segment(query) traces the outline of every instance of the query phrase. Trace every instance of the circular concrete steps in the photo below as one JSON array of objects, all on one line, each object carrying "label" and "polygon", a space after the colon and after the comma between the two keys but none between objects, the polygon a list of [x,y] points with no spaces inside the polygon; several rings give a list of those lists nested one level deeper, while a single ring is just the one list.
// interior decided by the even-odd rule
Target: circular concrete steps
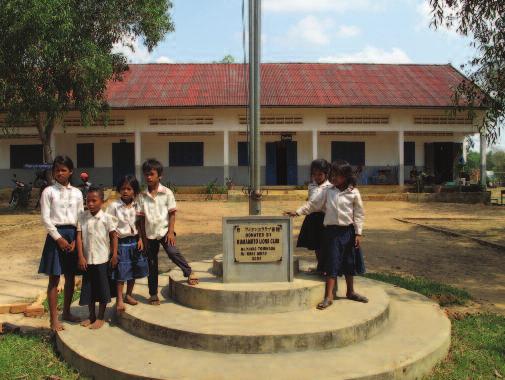
[{"label": "circular concrete steps", "polygon": [[208,261],[192,263],[193,271],[198,275],[200,282],[198,286],[190,286],[180,270],[176,269],[170,272],[170,286],[163,291],[164,296],[190,308],[202,310],[231,313],[244,313],[263,314],[304,310],[315,307],[320,300],[324,290],[324,282],[316,276],[310,275],[300,275],[291,283],[284,282],[274,283],[222,283],[220,278],[216,277],[213,272],[213,260]]},{"label": "circular concrete steps", "polygon": [[[85,375],[99,379],[159,379],[212,380],[219,379],[248,380],[265,379],[288,380],[308,379],[419,379],[428,373],[434,365],[446,356],[450,342],[450,322],[437,305],[415,293],[370,281],[370,286],[384,289],[389,296],[389,318],[378,333],[360,342],[343,347],[324,350],[312,350],[286,353],[247,354],[228,354],[187,349],[156,343],[133,335],[118,326],[106,324],[101,330],[93,331],[71,324],[65,323],[66,330],[57,334],[57,346],[63,357]],[[342,312],[349,306],[347,301],[339,300],[329,310],[319,312],[328,319],[337,318],[334,323],[339,324],[338,310]],[[200,322],[209,329],[216,314],[209,312],[209,318]],[[85,316],[85,308],[75,307],[75,312]],[[172,326],[183,323],[174,317]],[[165,326],[169,326],[170,319],[166,321]],[[270,315],[261,315],[267,320]],[[311,320],[307,320],[305,324],[311,324]],[[199,327],[202,332],[206,327]]]},{"label": "circular concrete steps", "polygon": [[[388,320],[389,310],[389,297],[383,289],[366,280],[357,280],[357,287],[369,297],[371,302],[365,305],[343,299],[338,301],[339,306],[322,311],[311,308],[306,310],[271,314],[234,314],[192,309],[175,303],[169,299],[163,299],[159,308],[148,305],[145,301],[134,307],[128,307],[126,312],[120,317],[118,322],[123,329],[134,335],[151,341],[181,348],[226,353],[267,353],[330,349],[356,343],[376,335]],[[146,287],[139,287],[136,291],[144,293],[142,299],[148,298]]]}]

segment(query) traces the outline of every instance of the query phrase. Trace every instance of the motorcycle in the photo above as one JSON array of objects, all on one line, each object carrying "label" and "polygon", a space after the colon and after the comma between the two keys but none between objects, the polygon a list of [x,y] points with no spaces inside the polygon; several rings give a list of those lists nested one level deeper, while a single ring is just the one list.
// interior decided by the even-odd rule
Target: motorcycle
[{"label": "motorcycle", "polygon": [[26,184],[22,181],[17,179],[16,174],[14,174],[12,180],[14,187],[12,191],[11,196],[9,203],[9,207],[12,209],[23,208],[27,208],[29,204],[31,196],[32,188],[32,183]]}]

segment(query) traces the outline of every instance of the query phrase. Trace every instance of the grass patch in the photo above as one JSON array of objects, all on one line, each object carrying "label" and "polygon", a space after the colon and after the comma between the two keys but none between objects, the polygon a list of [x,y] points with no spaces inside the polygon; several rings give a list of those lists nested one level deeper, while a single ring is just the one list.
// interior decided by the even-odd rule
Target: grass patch
[{"label": "grass patch", "polygon": [[[62,291],[58,293],[57,302],[57,309],[62,311],[64,299],[64,292]],[[80,297],[80,290],[75,290],[72,299],[72,303],[79,299]],[[46,298],[43,303],[44,309],[47,313],[49,311],[49,307],[47,298]]]},{"label": "grass patch", "polygon": [[471,298],[470,294],[467,291],[443,284],[432,281],[422,277],[414,277],[383,273],[367,273],[364,277],[392,284],[424,295],[429,298],[434,300],[442,306],[461,305],[465,305]]},{"label": "grass patch", "polygon": [[505,378],[505,316],[488,314],[466,316],[460,320],[452,320],[452,342],[450,354],[447,359],[436,367],[429,379],[436,380],[486,379],[496,379]]},{"label": "grass patch", "polygon": [[63,379],[82,379],[77,372],[57,357],[55,353],[53,340],[47,335],[29,335],[7,334],[0,336],[0,379],[45,379],[51,376]]}]

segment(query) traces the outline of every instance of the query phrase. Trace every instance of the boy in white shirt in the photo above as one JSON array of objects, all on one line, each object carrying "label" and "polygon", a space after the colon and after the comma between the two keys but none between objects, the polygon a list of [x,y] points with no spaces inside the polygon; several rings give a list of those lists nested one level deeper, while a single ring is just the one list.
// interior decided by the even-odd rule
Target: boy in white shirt
[{"label": "boy in white shirt", "polygon": [[[80,324],[91,329],[100,329],[103,325],[106,306],[111,300],[110,288],[108,275],[109,257],[112,252],[110,263],[113,268],[117,267],[118,257],[118,238],[116,233],[117,223],[117,218],[102,211],[104,196],[103,191],[96,187],[90,187],[87,196],[86,202],[88,210],[79,215],[77,230],[77,244],[79,269],[84,271],[79,305],[88,305],[89,311],[89,318]],[[99,302],[99,310],[97,316],[95,308],[95,302]]]},{"label": "boy in white shirt", "polygon": [[162,246],[170,259],[182,270],[190,285],[194,285],[198,284],[198,279],[194,274],[190,266],[176,246],[175,221],[176,205],[175,198],[172,191],[160,183],[163,170],[161,163],[154,159],[148,159],[142,166],[144,177],[148,187],[146,191],[140,193],[138,199],[139,206],[140,231],[148,257],[149,271],[148,282],[150,297],[148,302],[152,305],[159,305],[160,303],[158,296],[158,254],[160,245]]}]

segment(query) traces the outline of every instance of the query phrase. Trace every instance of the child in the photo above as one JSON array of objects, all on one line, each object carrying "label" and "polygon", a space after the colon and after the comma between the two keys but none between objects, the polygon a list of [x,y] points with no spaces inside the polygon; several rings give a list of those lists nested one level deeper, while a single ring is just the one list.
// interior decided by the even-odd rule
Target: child
[{"label": "child", "polygon": [[359,302],[368,303],[367,298],[355,292],[353,279],[355,275],[364,274],[365,270],[363,257],[360,248],[364,217],[364,212],[361,197],[356,185],[356,180],[351,166],[347,164],[340,164],[333,162],[331,169],[330,180],[333,185],[322,191],[295,212],[288,213],[292,215],[307,215],[318,210],[325,212],[323,246],[325,258],[325,271],[327,275],[325,294],[324,300],[318,305],[318,309],[325,309],[333,303],[333,291],[338,275],[344,275],[346,280],[347,288],[346,298]]},{"label": "child", "polygon": [[[320,212],[313,212],[305,217],[299,235],[297,243],[297,247],[304,247],[310,250],[314,250],[317,258],[317,265],[316,272],[323,272],[323,259],[321,254],[320,245],[322,238],[324,213]],[[311,181],[308,187],[308,199],[309,201],[313,199],[322,191],[326,188],[332,186],[328,180],[328,176],[330,167],[329,163],[324,159],[319,159],[312,161],[310,169],[312,183]]]},{"label": "child", "polygon": [[[112,274],[112,278],[117,281],[117,296],[116,311],[119,313],[125,310],[124,302],[135,307],[138,303],[132,295],[135,279],[143,278],[148,275],[148,265],[147,260],[142,253],[143,249],[142,239],[139,239],[138,230],[136,223],[137,206],[135,199],[138,195],[140,191],[139,183],[134,176],[128,175],[120,180],[117,186],[117,190],[120,194],[121,198],[110,205],[107,212],[117,218],[118,222],[117,230],[118,238],[118,263],[117,267]],[[127,283],[126,295],[123,301],[123,289],[125,280]]]},{"label": "child", "polygon": [[47,295],[49,307],[51,330],[55,332],[63,330],[63,325],[58,321],[57,308],[57,289],[62,273],[65,278],[62,320],[73,322],[79,322],[79,318],[71,314],[70,309],[75,283],[75,276],[77,269],[77,253],[75,249],[76,230],[78,215],[83,209],[83,200],[81,192],[70,184],[74,166],[72,160],[66,156],[57,156],[54,160],[52,167],[52,174],[55,181],[53,185],[49,186],[42,192],[40,201],[42,221],[48,233],[45,242],[38,272],[49,276]]},{"label": "child", "polygon": [[198,281],[191,268],[176,246],[174,227],[175,225],[176,202],[172,191],[160,183],[163,168],[160,162],[154,159],[149,159],[142,164],[142,169],[147,186],[147,190],[143,192],[139,195],[139,204],[140,230],[148,258],[149,269],[148,284],[150,296],[149,301],[150,305],[159,305],[160,303],[158,296],[158,255],[160,243],[164,249],[168,256],[183,272],[188,279],[189,285],[196,285]]},{"label": "child", "polygon": [[[87,194],[86,204],[88,210],[80,214],[77,229],[77,245],[80,270],[84,271],[79,304],[83,306],[88,304],[89,317],[80,324],[91,329],[100,329],[104,323],[104,315],[107,303],[111,301],[108,272],[110,252],[112,254],[110,265],[115,268],[118,262],[118,240],[116,232],[117,224],[117,219],[113,216],[102,211],[104,196],[103,192],[100,188],[91,186]],[[99,302],[99,310],[97,316],[95,308],[95,302]]]}]

